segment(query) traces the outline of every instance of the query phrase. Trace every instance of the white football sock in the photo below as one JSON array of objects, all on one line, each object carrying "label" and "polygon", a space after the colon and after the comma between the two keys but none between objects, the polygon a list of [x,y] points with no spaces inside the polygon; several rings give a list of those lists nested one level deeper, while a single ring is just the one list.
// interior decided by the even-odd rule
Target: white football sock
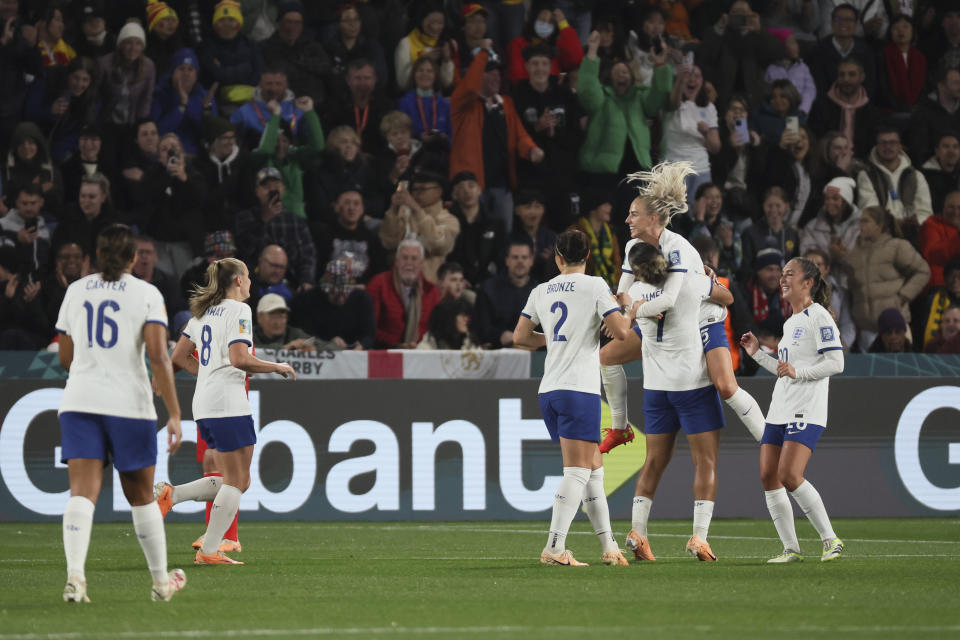
[{"label": "white football sock", "polygon": [[601,376],[606,400],[610,408],[612,429],[627,429],[627,379],[622,365],[601,366]]},{"label": "white football sock", "polygon": [[785,550],[800,553],[800,548],[795,529],[793,509],[785,488],[781,487],[777,490],[765,491],[766,504],[776,530]]},{"label": "white football sock", "polygon": [[612,533],[609,515],[609,510],[603,484],[604,470],[600,468],[592,470],[583,495],[583,505],[587,515],[602,546],[603,552],[610,552],[620,550]]},{"label": "white football sock", "polygon": [[644,537],[648,537],[647,526],[652,505],[652,498],[648,498],[644,496],[637,496],[633,498],[632,515],[632,529],[640,535]]},{"label": "white football sock", "polygon": [[565,540],[571,524],[580,505],[586,485],[590,477],[591,470],[579,467],[564,467],[562,479],[555,495],[551,524],[545,551],[555,554],[561,554],[565,548]]},{"label": "white football sock", "polygon": [[729,398],[724,401],[735,411],[740,420],[744,423],[750,433],[756,441],[760,441],[764,432],[765,426],[765,419],[761,409],[755,399],[748,393],[739,387],[736,392]]},{"label": "white football sock", "polygon": [[694,506],[693,527],[693,534],[706,542],[714,508],[714,501],[706,500],[695,500]]},{"label": "white football sock", "polygon": [[207,555],[216,553],[223,537],[233,520],[237,512],[242,494],[238,488],[226,484],[222,484],[214,500],[209,522],[201,552]]},{"label": "white football sock", "polygon": [[90,542],[95,504],[87,498],[82,496],[73,496],[68,499],[63,516],[62,526],[63,532],[63,541],[67,567],[67,578],[76,577],[85,580],[85,562]]},{"label": "white football sock", "polygon": [[831,541],[836,537],[819,493],[809,481],[805,481],[790,493],[819,534],[822,541]]},{"label": "white football sock", "polygon": [[173,487],[172,498],[173,505],[187,501],[202,501],[204,502],[213,500],[217,494],[223,482],[222,476],[207,476],[191,482]]},{"label": "white football sock", "polygon": [[147,561],[149,569],[155,584],[166,584],[169,580],[167,572],[167,551],[163,519],[157,502],[154,501],[146,505],[131,507],[133,525],[139,542]]}]

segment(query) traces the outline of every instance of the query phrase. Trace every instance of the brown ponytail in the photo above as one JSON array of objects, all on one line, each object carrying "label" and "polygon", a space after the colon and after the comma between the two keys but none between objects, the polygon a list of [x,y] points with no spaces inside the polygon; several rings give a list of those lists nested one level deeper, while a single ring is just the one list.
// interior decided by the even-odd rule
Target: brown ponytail
[{"label": "brown ponytail", "polygon": [[218,305],[224,300],[235,276],[241,275],[247,271],[246,266],[243,262],[235,258],[226,258],[212,262],[207,268],[205,285],[196,285],[189,303],[190,310],[193,316],[200,319],[208,308]]},{"label": "brown ponytail", "polygon": [[812,279],[811,295],[812,301],[824,307],[829,313],[831,310],[832,291],[830,286],[822,276],[818,266],[812,261],[806,258],[799,257],[792,259],[799,264],[803,273],[804,279]]},{"label": "brown ponytail", "polygon": [[136,236],[131,228],[122,224],[112,224],[101,231],[97,239],[97,261],[101,272],[101,276],[104,281],[117,281],[129,267],[136,255]]},{"label": "brown ponytail", "polygon": [[631,249],[628,258],[629,264],[634,275],[637,279],[654,286],[660,286],[665,282],[668,271],[668,263],[658,249],[652,245],[644,242],[639,242]]}]

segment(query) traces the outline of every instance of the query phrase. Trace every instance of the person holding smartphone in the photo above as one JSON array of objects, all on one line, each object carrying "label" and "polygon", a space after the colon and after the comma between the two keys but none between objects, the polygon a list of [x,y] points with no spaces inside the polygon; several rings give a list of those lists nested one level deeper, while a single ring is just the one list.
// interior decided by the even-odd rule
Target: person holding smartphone
[{"label": "person holding smartphone", "polygon": [[32,281],[38,281],[41,268],[47,265],[50,249],[50,233],[41,215],[45,200],[41,187],[34,183],[29,183],[15,188],[6,194],[7,202],[14,205],[4,217],[0,219],[0,245],[8,245],[15,248],[17,259],[19,280],[25,285]]}]

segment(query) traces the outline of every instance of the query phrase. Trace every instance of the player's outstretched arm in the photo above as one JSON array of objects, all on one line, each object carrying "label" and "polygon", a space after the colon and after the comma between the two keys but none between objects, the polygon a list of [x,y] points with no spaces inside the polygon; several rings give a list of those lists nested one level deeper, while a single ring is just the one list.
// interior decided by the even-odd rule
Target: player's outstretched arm
[{"label": "player's outstretched arm", "polygon": [[195,344],[190,339],[183,335],[181,335],[175,347],[171,357],[173,364],[195,376],[198,376],[199,367],[199,363],[192,353],[196,348]]},{"label": "player's outstretched arm", "polygon": [[535,332],[533,323],[529,317],[521,315],[515,328],[513,335],[513,347],[529,350],[535,350],[546,346],[546,338],[544,334]]},{"label": "player's outstretched arm", "polygon": [[734,298],[730,290],[714,279],[711,293],[708,299],[714,303],[726,306],[733,304]]},{"label": "player's outstretched arm", "polygon": [[295,380],[296,374],[292,367],[286,363],[277,363],[265,361],[258,358],[249,353],[247,344],[243,342],[235,342],[229,346],[229,355],[231,365],[249,374],[264,373],[276,373],[281,375],[286,378],[289,377]]},{"label": "player's outstretched arm", "polygon": [[60,334],[58,341],[58,358],[61,365],[68,373],[72,363],[74,351],[74,345],[71,337],[64,333],[65,334]]},{"label": "player's outstretched arm", "polygon": [[181,413],[176,393],[171,361],[167,350],[166,327],[157,323],[147,323],[143,329],[143,334],[151,369],[158,389],[168,413],[169,417],[167,424],[168,436],[168,450],[171,454],[176,452],[180,445],[182,436],[180,424]]}]

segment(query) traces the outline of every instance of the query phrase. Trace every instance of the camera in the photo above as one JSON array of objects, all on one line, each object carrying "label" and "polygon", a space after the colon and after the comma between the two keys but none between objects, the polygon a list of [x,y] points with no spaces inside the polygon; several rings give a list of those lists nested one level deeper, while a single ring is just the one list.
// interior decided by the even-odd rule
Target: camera
[{"label": "camera", "polygon": [[29,219],[24,220],[24,229],[28,231],[35,231],[38,225],[38,221],[36,217]]},{"label": "camera", "polygon": [[167,163],[168,166],[172,166],[178,164],[180,161],[179,151],[175,149],[172,149],[168,152]]},{"label": "camera", "polygon": [[280,193],[278,189],[273,189],[268,192],[268,202],[272,204],[278,202],[280,199]]}]

